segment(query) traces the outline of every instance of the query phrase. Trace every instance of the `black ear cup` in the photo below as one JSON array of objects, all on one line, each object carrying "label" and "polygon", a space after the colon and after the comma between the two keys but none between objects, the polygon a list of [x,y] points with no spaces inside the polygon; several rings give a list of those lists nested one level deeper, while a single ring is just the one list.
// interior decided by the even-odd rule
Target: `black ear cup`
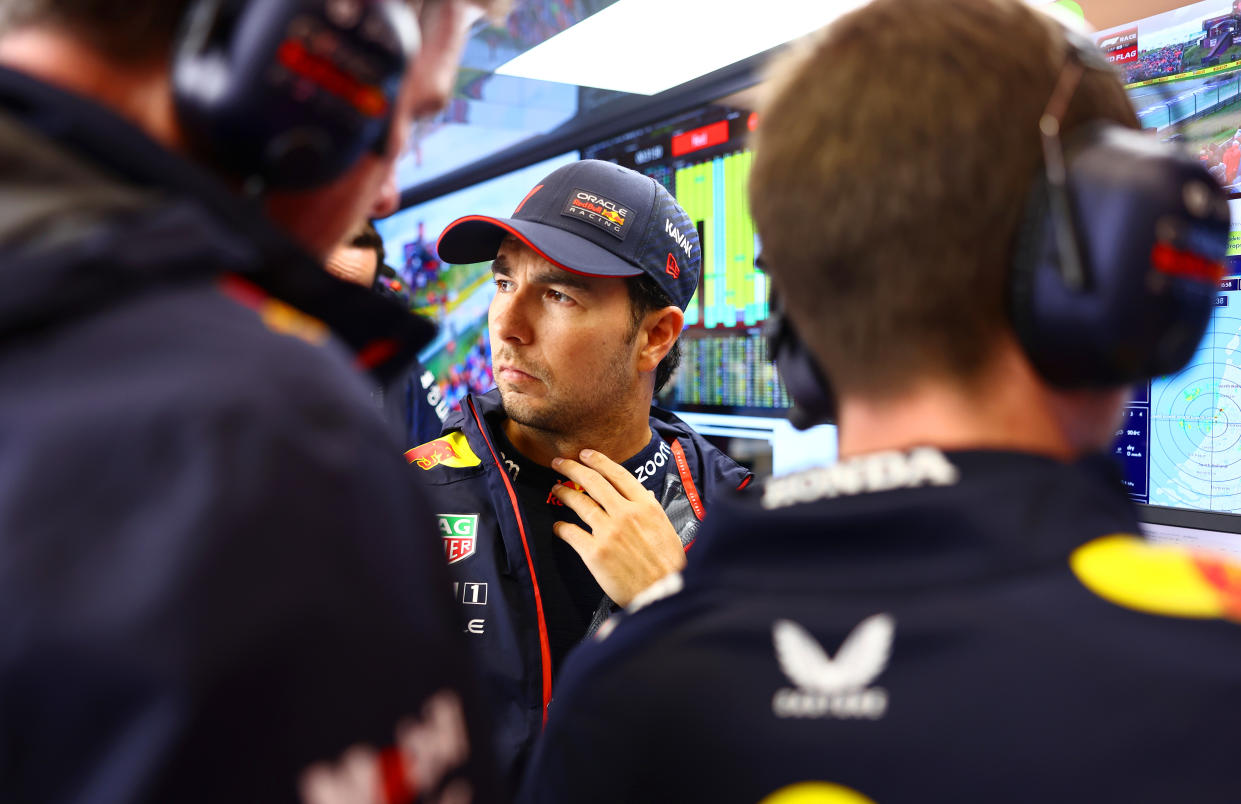
[{"label": "black ear cup", "polygon": [[768,349],[768,359],[774,362],[793,403],[788,415],[790,422],[800,431],[818,424],[834,421],[836,414],[836,402],[830,384],[796,332],[783,310],[774,286],[770,295],[770,312],[765,327]]},{"label": "black ear cup", "polygon": [[200,0],[192,5],[173,53],[173,91],[179,122],[192,143],[222,168],[265,189],[304,189],[327,184],[347,171],[366,151],[385,151],[402,80],[419,44],[417,20],[406,0]]},{"label": "black ear cup", "polygon": [[[1056,189],[1043,173],[1033,183],[1014,244],[1010,288],[1010,318],[1019,340],[1036,369],[1049,383],[1061,387],[1116,387],[1176,371],[1189,360],[1209,324],[1229,236],[1229,213],[1225,194],[1196,159],[1141,133],[1111,124],[1094,124],[1077,131],[1065,143],[1067,210],[1058,213],[1054,203]],[[1080,265],[1080,277],[1065,269],[1069,263]]]}]

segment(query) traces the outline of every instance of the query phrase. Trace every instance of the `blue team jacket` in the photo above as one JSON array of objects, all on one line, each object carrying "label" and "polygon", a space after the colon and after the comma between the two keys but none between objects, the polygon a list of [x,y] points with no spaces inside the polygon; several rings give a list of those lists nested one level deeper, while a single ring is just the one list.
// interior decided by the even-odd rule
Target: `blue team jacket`
[{"label": "blue team jacket", "polygon": [[393,375],[427,334],[405,310],[332,278],[264,221],[261,212],[100,107],[0,69],[0,463],[0,801],[108,804],[322,800],[412,802],[454,778],[474,789],[473,802],[495,800],[470,673],[428,507],[368,396],[370,383]]},{"label": "blue team jacket", "polygon": [[1241,661],[1241,566],[1140,540],[1133,510],[1111,468],[1094,460],[1068,465],[1028,454],[918,451],[864,457],[770,482],[755,499],[720,502],[684,572],[665,585],[666,597],[626,617],[607,638],[580,646],[564,667],[545,733],[529,768],[522,802],[833,802],[899,804],[930,802],[1237,802]]},{"label": "blue team jacket", "polygon": [[[406,457],[427,485],[437,514],[462,613],[462,630],[469,635],[486,687],[493,699],[497,754],[502,771],[514,785],[520,777],[532,745],[543,726],[545,710],[552,697],[552,669],[538,580],[541,569],[532,559],[525,532],[526,524],[507,473],[499,464],[499,453],[492,434],[503,417],[498,389],[485,395],[467,397],[462,409],[445,423],[445,436],[406,452]],[[651,428],[670,445],[676,467],[667,473],[662,503],[687,548],[694,543],[698,526],[718,496],[749,484],[752,475],[669,412],[652,408]]]}]

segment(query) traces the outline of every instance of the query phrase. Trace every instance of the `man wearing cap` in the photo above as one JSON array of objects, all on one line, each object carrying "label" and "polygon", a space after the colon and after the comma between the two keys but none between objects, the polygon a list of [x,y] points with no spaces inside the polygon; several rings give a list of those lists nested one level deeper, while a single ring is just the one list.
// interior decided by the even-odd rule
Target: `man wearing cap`
[{"label": "man wearing cap", "polygon": [[672,415],[651,407],[652,397],[674,370],[685,312],[700,275],[701,249],[696,231],[676,200],[656,181],[610,163],[588,160],[557,169],[532,189],[508,220],[469,215],[448,226],[437,247],[442,260],[459,264],[492,260],[496,287],[489,323],[497,390],[468,398],[441,438],[409,451],[407,457],[429,484],[463,614],[463,627],[475,646],[496,704],[498,754],[511,781],[517,781],[544,719],[554,677],[566,653],[644,589],[681,566],[714,494],[746,486],[751,475]]}]

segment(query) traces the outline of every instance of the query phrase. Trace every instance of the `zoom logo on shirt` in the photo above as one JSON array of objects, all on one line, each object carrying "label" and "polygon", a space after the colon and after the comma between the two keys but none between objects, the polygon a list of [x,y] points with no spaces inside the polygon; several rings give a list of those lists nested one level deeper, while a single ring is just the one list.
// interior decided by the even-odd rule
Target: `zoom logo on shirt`
[{"label": "zoom logo on shirt", "polygon": [[634,476],[640,482],[645,483],[655,477],[658,470],[666,466],[671,456],[671,449],[667,443],[661,440],[658,450],[653,457],[634,469]]}]

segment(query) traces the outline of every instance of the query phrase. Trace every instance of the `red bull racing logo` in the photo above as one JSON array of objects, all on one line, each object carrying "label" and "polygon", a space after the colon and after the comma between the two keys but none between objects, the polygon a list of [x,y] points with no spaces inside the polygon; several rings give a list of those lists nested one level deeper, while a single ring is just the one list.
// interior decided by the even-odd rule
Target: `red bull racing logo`
[{"label": "red bull racing logo", "polygon": [[623,226],[626,221],[625,217],[618,212],[607,208],[603,208],[599,210],[598,214],[619,226]]},{"label": "red bull racing logo", "polygon": [[437,514],[438,528],[444,543],[447,564],[454,564],[476,554],[478,514]]},{"label": "red bull racing logo", "polygon": [[478,466],[481,462],[471,449],[463,434],[459,432],[454,432],[446,436],[434,440],[408,450],[405,454],[407,462],[413,464],[424,470],[430,470],[441,465],[460,468]]}]

